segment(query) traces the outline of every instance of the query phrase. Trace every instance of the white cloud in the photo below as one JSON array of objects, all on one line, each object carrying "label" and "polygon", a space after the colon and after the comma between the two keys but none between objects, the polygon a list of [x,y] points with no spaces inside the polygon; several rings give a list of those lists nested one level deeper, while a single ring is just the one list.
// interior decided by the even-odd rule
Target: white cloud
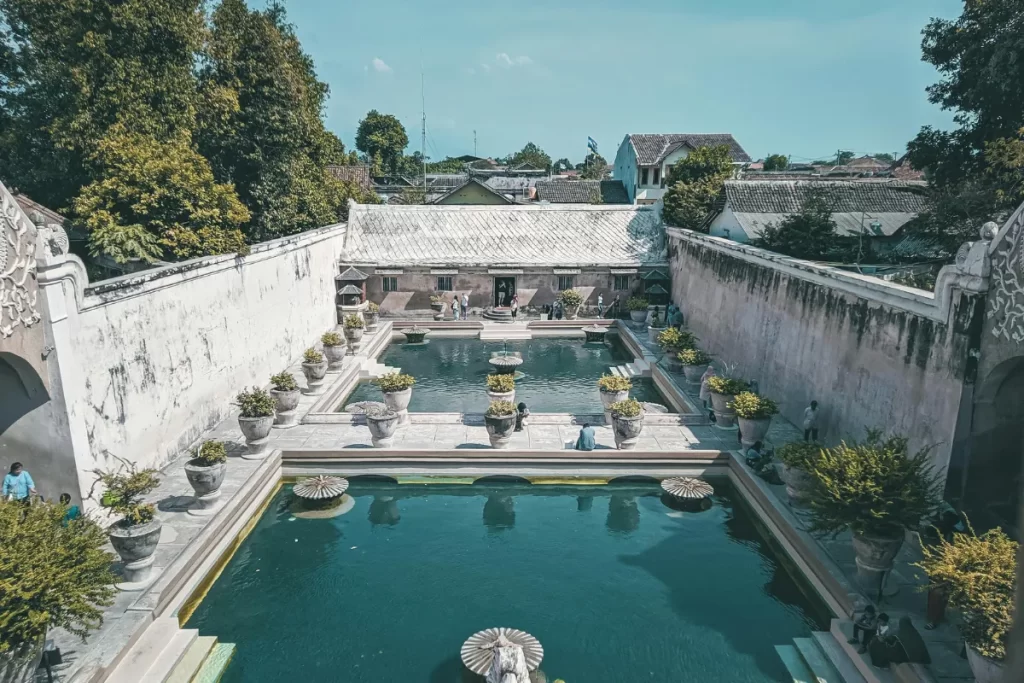
[{"label": "white cloud", "polygon": [[394,70],[381,59],[376,57],[372,60],[371,64],[373,68],[376,72],[385,73],[391,72]]},{"label": "white cloud", "polygon": [[515,59],[515,63],[518,65],[528,65],[532,64],[532,59],[527,56],[520,56]]},{"label": "white cloud", "polygon": [[499,65],[505,67],[511,67],[514,63],[507,53],[500,53],[496,55],[496,60]]},{"label": "white cloud", "polygon": [[495,60],[498,66],[505,68],[511,68],[517,66],[526,66],[533,63],[532,59],[528,56],[522,55],[513,58],[507,53],[502,52],[497,54]]},{"label": "white cloud", "polygon": [[482,68],[485,72],[490,71],[491,68],[489,64],[485,63],[482,63],[481,66]]}]

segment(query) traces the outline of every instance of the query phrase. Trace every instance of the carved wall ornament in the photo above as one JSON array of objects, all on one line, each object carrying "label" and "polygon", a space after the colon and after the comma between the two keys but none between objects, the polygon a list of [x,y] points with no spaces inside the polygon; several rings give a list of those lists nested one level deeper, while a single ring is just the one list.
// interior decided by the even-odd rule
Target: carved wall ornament
[{"label": "carved wall ornament", "polygon": [[1024,210],[1018,210],[1011,219],[1012,223],[992,257],[991,289],[989,294],[988,315],[993,320],[992,333],[995,337],[1018,343],[1024,342]]},{"label": "carved wall ornament", "polygon": [[19,327],[30,327],[41,320],[37,305],[37,289],[35,281],[35,233],[27,218],[6,188],[0,185],[0,338],[10,338]]}]

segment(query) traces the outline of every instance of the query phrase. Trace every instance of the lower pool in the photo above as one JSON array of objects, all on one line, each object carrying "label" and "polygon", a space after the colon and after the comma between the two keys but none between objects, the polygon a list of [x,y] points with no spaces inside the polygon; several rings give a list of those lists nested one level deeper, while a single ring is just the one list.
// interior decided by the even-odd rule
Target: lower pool
[{"label": "lower pool", "polygon": [[[622,348],[617,340],[604,343],[586,343],[580,338],[542,338],[524,341],[494,342],[463,338],[436,338],[422,344],[392,343],[379,358],[378,362],[414,376],[416,381],[409,409],[413,412],[447,412],[482,413],[487,409],[486,377],[494,368],[487,362],[492,353],[519,352],[524,360],[516,379],[516,402],[525,402],[532,412],[587,414],[601,414],[602,407],[596,383],[602,374],[608,374],[611,367],[633,361],[633,357]],[[639,378],[633,381],[632,398],[661,404],[671,409],[650,380]],[[382,400],[380,391],[368,381],[358,385],[338,409],[353,402]]]},{"label": "lower pool", "polygon": [[536,635],[546,651],[541,667],[550,682],[560,677],[568,683],[632,683],[638,681],[724,683],[792,681],[773,647],[827,626],[828,612],[780,560],[764,532],[726,480],[715,480],[713,507],[701,513],[676,512],[663,505],[656,482],[579,487],[497,483],[465,485],[404,485],[354,480],[349,490],[355,506],[334,519],[296,519],[289,510],[290,486],[282,488],[186,625],[238,646],[223,683],[416,681],[447,683],[482,679],[466,677],[458,656],[462,643],[474,632],[497,625],[518,628]]}]

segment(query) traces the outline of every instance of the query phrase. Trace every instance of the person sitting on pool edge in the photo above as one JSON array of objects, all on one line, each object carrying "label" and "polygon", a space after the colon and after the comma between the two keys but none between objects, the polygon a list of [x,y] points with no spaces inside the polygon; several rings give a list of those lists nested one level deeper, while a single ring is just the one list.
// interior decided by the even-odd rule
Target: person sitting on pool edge
[{"label": "person sitting on pool edge", "polygon": [[525,420],[530,414],[525,402],[520,402],[517,407],[515,431],[520,433],[525,425]]},{"label": "person sitting on pool edge", "polygon": [[585,423],[581,429],[575,445],[575,450],[588,451],[593,451],[596,447],[596,436],[592,427],[587,423]]}]

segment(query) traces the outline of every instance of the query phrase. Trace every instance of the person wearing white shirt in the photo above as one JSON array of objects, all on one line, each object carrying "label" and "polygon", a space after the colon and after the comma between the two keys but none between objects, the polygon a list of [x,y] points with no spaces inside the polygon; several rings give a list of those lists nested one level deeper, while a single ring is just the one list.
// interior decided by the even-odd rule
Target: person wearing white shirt
[{"label": "person wearing white shirt", "polygon": [[817,443],[819,430],[818,427],[818,401],[812,400],[808,408],[805,408],[803,424],[805,442],[812,441]]}]

